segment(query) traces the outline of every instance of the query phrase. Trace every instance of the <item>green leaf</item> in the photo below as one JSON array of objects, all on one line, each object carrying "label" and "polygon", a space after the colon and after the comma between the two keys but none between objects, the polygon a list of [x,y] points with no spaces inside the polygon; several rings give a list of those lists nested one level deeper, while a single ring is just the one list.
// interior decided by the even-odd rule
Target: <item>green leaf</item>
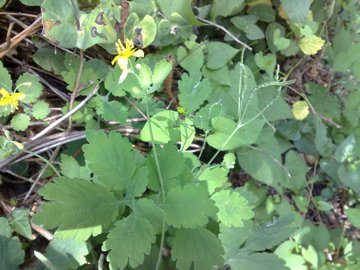
[{"label": "green leaf", "polygon": [[315,143],[316,147],[320,154],[324,156],[324,157],[328,157],[332,156],[335,150],[335,146],[332,141],[327,135],[327,128],[320,118],[321,117],[316,116],[314,120],[315,122],[316,133],[315,136]]},{"label": "green leaf", "polygon": [[8,220],[6,218],[2,217],[0,217],[0,236],[7,237],[5,238],[10,238],[12,233],[12,231],[8,223]]},{"label": "green leaf", "polygon": [[200,174],[199,179],[201,181],[205,181],[207,184],[209,194],[213,194],[216,189],[219,188],[223,187],[228,180],[227,173],[228,175],[228,170],[222,167],[210,167],[208,168],[207,168]]},{"label": "green leaf", "polygon": [[344,98],[344,115],[346,119],[350,122],[353,127],[358,127],[360,124],[360,119],[358,116],[360,112],[360,91],[355,91],[353,92],[352,92]]},{"label": "green leaf", "polygon": [[347,217],[353,226],[359,229],[360,229],[360,208],[350,208],[345,210],[346,212]]},{"label": "green leaf", "polygon": [[197,186],[194,184],[187,184],[182,188],[180,187],[172,188],[166,196],[166,202],[164,206],[164,213],[167,223],[177,228],[194,228],[198,226],[202,226],[208,223],[208,218],[216,213],[216,209],[212,200],[209,199],[209,195],[206,189],[201,186]]},{"label": "green leaf", "polygon": [[179,14],[189,22],[193,25],[196,26],[202,25],[202,23],[198,21],[192,10],[192,0],[180,0],[176,1],[160,0],[156,0],[162,12],[164,13],[165,17],[170,18],[173,13],[177,13]]},{"label": "green leaf", "polygon": [[259,51],[261,52],[255,54],[255,62],[258,67],[262,70],[265,70],[267,74],[271,77],[272,77],[276,66],[276,55],[272,54],[269,54],[264,56],[262,51]]},{"label": "green leaf", "polygon": [[194,124],[197,128],[202,129],[206,132],[209,132],[211,129],[211,119],[217,116],[221,115],[223,110],[222,106],[223,105],[219,102],[211,104],[208,104],[202,107],[195,115],[194,120]]},{"label": "green leaf", "polygon": [[197,37],[195,35],[191,35],[190,40],[184,42],[185,46],[185,47],[181,46],[178,48],[177,53],[177,59],[179,63],[180,66],[190,73],[193,71],[200,70],[204,63],[204,52],[205,45],[204,45],[200,43],[200,44],[195,41]]},{"label": "green leaf", "polygon": [[195,129],[193,125],[193,121],[192,119],[187,117],[185,120],[180,123],[180,127],[181,145],[181,151],[185,151],[192,143],[195,137]]},{"label": "green leaf", "polygon": [[337,162],[342,163],[346,161],[347,159],[352,158],[356,155],[355,154],[356,140],[354,135],[350,135],[338,146],[335,153],[335,157]]},{"label": "green leaf", "polygon": [[91,172],[88,168],[84,166],[80,166],[73,156],[61,155],[61,160],[60,167],[62,175],[72,179],[79,179],[90,180],[91,178],[90,176]]},{"label": "green leaf", "polygon": [[231,18],[231,22],[239,29],[244,32],[245,32],[246,37],[250,40],[254,40],[261,39],[265,37],[263,32],[256,24],[257,20],[258,22],[258,17],[251,15],[246,15],[242,16],[239,16]]},{"label": "green leaf", "polygon": [[[104,82],[104,86],[112,95],[120,97],[126,95],[126,92],[124,88],[125,88],[123,84],[124,83],[128,81],[129,77],[134,74],[128,74],[131,75],[127,77],[123,83],[120,83],[119,84],[119,79],[122,71],[118,65],[115,65],[114,69],[112,71],[108,72],[106,77],[105,78]],[[135,83],[139,84],[137,79]]]},{"label": "green leaf", "polygon": [[33,106],[33,108],[32,113],[34,118],[38,119],[42,119],[46,117],[47,117],[51,110],[50,111],[49,105],[47,102],[43,101],[37,101]]},{"label": "green leaf", "polygon": [[[249,205],[247,200],[238,193],[236,192],[232,192],[229,190],[224,190],[214,194],[211,198],[215,201],[215,205],[219,210],[217,216],[220,222],[227,226],[240,227],[244,226],[244,220],[248,220],[254,217],[254,213]],[[236,215],[233,213],[237,213]]]},{"label": "green leaf", "polygon": [[[79,81],[80,89],[80,95],[84,95],[86,96],[91,90],[95,88],[97,79],[99,79],[99,77],[95,69],[90,65],[89,66],[89,62],[85,62],[82,71],[81,76]],[[65,82],[68,84],[66,88],[70,91],[74,91],[75,83],[78,70],[79,66],[78,68],[79,63],[74,59],[73,58],[73,62],[68,64],[68,69],[67,70],[62,72],[61,74]],[[98,68],[102,69],[101,65]]]},{"label": "green leaf", "polygon": [[178,113],[174,111],[169,110],[165,110],[157,113],[148,120],[144,126],[139,136],[139,139],[148,142],[152,141],[150,130],[149,121],[151,121],[151,127],[154,138],[154,143],[164,144],[168,142],[173,139],[177,132],[174,130],[173,126],[178,119]]},{"label": "green leaf", "polygon": [[220,116],[212,119],[211,122],[213,127],[212,132],[207,138],[206,140],[209,145],[217,149],[224,150],[230,150],[238,148],[242,146],[249,145],[255,142],[258,136],[259,136],[264,124],[264,121],[260,119],[256,119],[244,126],[239,128],[236,123],[227,117]]},{"label": "green leaf", "polygon": [[6,219],[0,216],[0,259],[1,257],[0,264],[0,269],[19,269],[19,265],[23,263],[25,254],[21,247],[21,243],[18,237],[11,237],[11,230]]},{"label": "green leaf", "polygon": [[129,13],[135,13],[139,15],[139,17],[143,17],[148,14],[151,14],[151,12],[155,12],[157,8],[156,1],[154,0],[134,0],[130,2],[129,3],[130,7],[129,9]]},{"label": "green leaf", "polygon": [[178,82],[180,106],[186,109],[186,113],[191,113],[195,111],[200,108],[200,107],[209,96],[212,90],[212,87],[209,79],[201,79],[202,75],[200,71],[194,71],[189,75],[185,73],[181,76],[181,80]]},{"label": "green leaf", "polygon": [[142,158],[139,153],[134,151],[128,139],[114,132],[110,132],[108,135],[103,131],[90,131],[85,135],[89,143],[83,146],[84,153],[87,165],[95,175],[94,180],[97,184],[101,185],[109,189],[124,190],[127,184],[131,182],[139,162]]},{"label": "green leaf", "polygon": [[142,46],[140,47],[144,48],[150,45],[154,40],[156,35],[157,27],[157,26],[152,16],[146,15],[136,28],[141,29],[140,33],[142,41]]},{"label": "green leaf", "polygon": [[282,49],[289,47],[288,43],[284,37],[285,33],[285,28],[280,24],[276,22],[273,22],[268,25],[265,32],[266,39],[268,46],[272,53],[276,53],[279,49],[278,50],[278,45]]},{"label": "green leaf", "polygon": [[202,69],[203,76],[211,81],[214,81],[220,85],[231,86],[231,79],[229,70],[227,66],[226,65],[222,67],[222,68],[214,70],[208,69],[208,68],[204,66]]},{"label": "green leaf", "polygon": [[298,217],[291,213],[289,214],[280,216],[279,218],[262,225],[256,228],[250,235],[243,249],[254,251],[260,251],[271,248],[279,244],[290,237],[301,225],[301,219],[297,218]]},{"label": "green leaf", "polygon": [[319,267],[319,261],[318,255],[316,249],[312,246],[311,245],[306,248],[302,246],[301,253],[304,259],[308,262],[316,269]]},{"label": "green leaf", "polygon": [[289,240],[290,241],[286,241],[279,246],[275,251],[274,254],[285,261],[286,261],[286,266],[290,268],[290,269],[303,270],[307,270],[308,268],[305,261],[301,255],[296,254],[297,244],[296,242]]},{"label": "green leaf", "polygon": [[59,177],[53,182],[44,186],[39,190],[39,194],[49,201],[41,206],[40,212],[34,216],[33,221],[36,224],[42,224],[49,229],[59,227],[55,235],[59,234],[64,238],[72,238],[80,240],[86,240],[92,235],[96,236],[102,232],[104,228],[110,224],[117,217],[119,206],[118,201],[113,194],[101,186],[86,180],[70,179],[63,177]]},{"label": "green leaf", "polygon": [[7,69],[4,67],[2,62],[0,60],[0,78],[1,76],[0,84],[0,88],[3,88],[8,92],[12,90],[12,82],[11,77]]},{"label": "green leaf", "polygon": [[281,158],[282,150],[278,140],[274,137],[270,137],[267,141],[257,146],[257,149],[244,149],[237,151],[238,162],[243,170],[257,180],[271,186],[280,191],[282,187],[286,182],[288,178],[288,171],[283,167],[281,163],[282,157]]},{"label": "green leaf", "polygon": [[54,238],[49,244],[44,255],[45,258],[57,269],[76,269],[80,266],[85,264],[87,261],[85,256],[89,253],[89,248],[85,241],[79,241],[75,239],[68,239]]},{"label": "green leaf", "polygon": [[0,0],[0,8],[1,8],[6,4],[6,0]]},{"label": "green leaf", "polygon": [[152,84],[154,84],[150,87],[149,92],[150,93],[154,92],[159,89],[164,81],[170,73],[171,72],[173,67],[172,66],[168,61],[164,60],[160,60],[160,61],[156,63],[155,67],[152,74]]},{"label": "green leaf", "polygon": [[[169,191],[173,188],[181,186],[182,187],[187,184],[193,182],[193,177],[184,157],[181,152],[179,152],[175,146],[170,144],[168,144],[163,147],[157,147],[157,157],[161,170],[161,174],[163,181],[165,192]],[[147,158],[147,166],[149,169],[149,187],[151,190],[158,191],[160,190],[159,177],[154,155],[155,155],[153,150],[152,152]]]},{"label": "green leaf", "polygon": [[114,121],[122,124],[126,124],[126,121],[129,115],[128,112],[128,108],[119,102],[114,100],[109,102],[109,101],[104,98],[102,100],[102,108],[100,108],[97,111],[105,121]]},{"label": "green leaf", "polygon": [[31,240],[33,240],[32,234],[32,230],[30,224],[29,217],[30,219],[30,210],[28,209],[24,209],[16,208],[16,210],[15,208],[9,217],[8,216],[9,222],[9,224],[14,231],[23,236]]},{"label": "green leaf", "polygon": [[135,212],[137,217],[141,217],[145,219],[152,225],[154,229],[156,234],[160,234],[162,230],[163,218],[163,213],[161,208],[156,204],[154,200],[145,198],[141,199],[135,200],[133,206],[134,214]]},{"label": "green leaf", "polygon": [[[42,20],[44,27],[44,34],[51,42],[57,42],[61,47],[70,48],[76,47],[84,50],[96,44],[111,43],[116,42],[117,35],[114,27],[114,23],[100,7],[93,8],[90,13],[86,13],[80,10],[78,6],[73,8],[71,1],[60,2],[56,0],[44,0],[42,7]],[[76,14],[78,17],[79,25],[77,25]]]},{"label": "green leaf", "polygon": [[186,270],[191,269],[192,264],[194,270],[214,269],[214,266],[222,267],[224,261],[223,257],[224,251],[218,238],[213,233],[202,227],[198,227],[194,229],[180,229],[176,231],[173,242],[173,246],[171,254],[173,260],[176,261],[176,268],[179,270]]},{"label": "green leaf", "polygon": [[30,123],[30,118],[28,115],[21,113],[19,113],[12,118],[11,123],[10,123],[12,128],[17,131],[22,131],[26,130]]},{"label": "green leaf", "polygon": [[324,249],[329,247],[329,243],[331,242],[331,237],[330,233],[326,227],[322,222],[318,225],[314,225],[311,221],[305,220],[302,225],[301,228],[294,237],[295,241],[300,245],[306,247],[310,245],[314,247],[318,250],[324,250]]},{"label": "green leaf", "polygon": [[[263,117],[269,121],[277,121],[287,119],[293,119],[293,114],[288,103],[286,103],[282,95],[278,96],[278,90],[276,86],[271,86],[261,89],[258,93],[258,97],[259,101],[258,110],[264,110],[267,106],[267,108],[263,113]],[[269,108],[268,103],[273,103]]]},{"label": "green leaf", "polygon": [[293,23],[305,23],[310,9],[311,3],[311,1],[309,0],[297,1],[299,0],[281,0],[281,4],[290,20]]},{"label": "green leaf", "polygon": [[43,47],[45,48],[39,48],[36,52],[32,57],[36,64],[37,64],[45,70],[54,73],[58,75],[66,69],[64,62],[64,59],[65,55],[60,50],[47,48]]},{"label": "green leaf", "polygon": [[276,15],[275,11],[272,7],[271,5],[263,4],[258,4],[260,5],[256,5],[250,8],[247,13],[258,17],[260,21],[263,21],[269,23],[275,21],[275,17]]},{"label": "green leaf", "polygon": [[[25,94],[25,98],[21,101],[25,103],[34,103],[40,96],[42,92],[43,88],[40,82],[39,81],[39,76],[28,73],[23,73],[18,79],[16,82],[17,90],[18,92],[22,92]],[[26,83],[27,83],[31,82],[31,86],[27,85]]]},{"label": "green leaf", "polygon": [[156,39],[158,44],[162,46],[173,45],[177,45],[175,44],[181,43],[192,36],[192,25],[178,13],[172,13],[172,16],[160,20],[158,26],[158,30]]},{"label": "green leaf", "polygon": [[0,257],[2,258],[0,261],[0,269],[18,269],[19,265],[23,263],[25,254],[23,250],[21,248],[21,244],[20,240],[16,237],[11,238],[7,238],[2,236],[0,236]]},{"label": "green leaf", "polygon": [[44,0],[20,0],[22,4],[29,6],[40,6]]},{"label": "green leaf", "polygon": [[288,39],[283,37],[280,29],[276,29],[273,34],[273,40],[274,44],[279,51],[287,49],[290,45],[290,42],[292,42]]},{"label": "green leaf", "polygon": [[360,164],[345,164],[340,166],[338,170],[338,174],[340,179],[344,184],[352,189],[356,192],[360,192],[360,181],[359,183],[360,175]]},{"label": "green leaf", "polygon": [[226,43],[220,42],[214,41],[216,42],[211,42],[207,44],[208,55],[207,58],[207,62],[206,66],[210,69],[217,69],[221,68],[227,64],[239,51],[239,50],[234,48]]},{"label": "green leaf", "polygon": [[305,161],[302,155],[300,155],[296,152],[291,150],[286,155],[285,166],[290,176],[288,181],[286,181],[284,186],[290,189],[296,193],[300,192],[307,184],[306,177],[306,175],[310,168],[307,166]]},{"label": "green leaf", "polygon": [[267,270],[271,269],[282,270],[289,270],[289,268],[285,266],[285,261],[273,254],[266,253],[262,253],[248,254],[239,252],[239,253],[226,262],[226,263],[230,265],[232,270],[252,269],[261,270]]},{"label": "green leaf", "polygon": [[104,251],[110,250],[107,256],[107,260],[110,264],[110,269],[123,269],[128,265],[132,268],[136,267],[143,263],[145,254],[150,254],[152,244],[155,243],[156,238],[154,228],[146,219],[139,217],[133,213],[130,216],[115,223],[115,227],[111,229],[107,237],[108,238],[104,243],[102,249]]},{"label": "green leaf", "polygon": [[341,111],[340,105],[340,101],[338,97],[330,93],[328,89],[317,84],[311,82],[307,84],[307,85],[311,91],[312,94],[308,98],[315,111],[320,114],[330,118],[340,119]]},{"label": "green leaf", "polygon": [[226,17],[233,14],[235,11],[239,11],[241,10],[243,6],[244,0],[214,0],[210,10],[211,16],[214,20],[217,16],[222,16]]},{"label": "green leaf", "polygon": [[253,228],[253,223],[250,221],[245,221],[243,227],[228,227],[223,224],[220,223],[220,230],[219,239],[220,239],[225,251],[225,253],[224,257],[227,262],[230,259],[238,253],[239,253],[239,248],[244,244],[251,232]]}]

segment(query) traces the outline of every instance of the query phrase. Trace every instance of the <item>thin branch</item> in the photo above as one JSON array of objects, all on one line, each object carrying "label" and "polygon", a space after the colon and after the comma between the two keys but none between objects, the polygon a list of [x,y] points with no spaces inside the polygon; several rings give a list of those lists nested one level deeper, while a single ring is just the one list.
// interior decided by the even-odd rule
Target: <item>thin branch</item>
[{"label": "thin branch", "polygon": [[35,33],[42,27],[41,18],[42,17],[39,17],[29,26],[24,30],[10,40],[11,42],[7,49],[3,49],[7,47],[8,43],[7,40],[4,44],[0,45],[0,59],[1,59],[12,49],[23,40],[29,36]]},{"label": "thin branch", "polygon": [[93,91],[83,100],[75,107],[63,116],[54,122],[46,128],[32,138],[31,137],[31,141],[33,141],[43,136],[53,129],[62,122],[69,117],[74,114],[79,110],[96,94],[99,89],[99,84],[97,84]]},{"label": "thin branch", "polygon": [[[69,110],[70,112],[73,108],[74,102],[79,92],[79,85],[83,69],[84,63],[84,55],[82,50],[80,50],[80,63],[79,67],[75,81],[74,85],[73,92],[71,95],[69,105]],[[70,114],[68,121],[68,129],[67,129],[69,132],[72,128],[72,117]]]},{"label": "thin branch", "polygon": [[240,40],[233,34],[224,27],[218,24],[202,18],[198,17],[197,18],[197,19],[209,25],[215,26],[217,28],[221,30],[227,34],[235,41],[239,44],[246,48],[247,49],[251,51],[252,51],[252,48],[248,45]]}]

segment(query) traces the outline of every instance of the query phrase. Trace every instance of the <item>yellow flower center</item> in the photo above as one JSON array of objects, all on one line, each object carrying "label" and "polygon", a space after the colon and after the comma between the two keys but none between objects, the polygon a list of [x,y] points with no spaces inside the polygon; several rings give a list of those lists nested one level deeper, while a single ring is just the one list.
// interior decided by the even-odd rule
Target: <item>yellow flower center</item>
[{"label": "yellow flower center", "polygon": [[144,57],[144,53],[143,50],[135,48],[132,41],[128,39],[125,42],[125,46],[122,44],[120,40],[119,40],[115,43],[117,52],[118,55],[113,59],[112,63],[113,65],[117,62],[122,71],[127,71],[128,62],[128,58],[132,56],[137,57]]}]

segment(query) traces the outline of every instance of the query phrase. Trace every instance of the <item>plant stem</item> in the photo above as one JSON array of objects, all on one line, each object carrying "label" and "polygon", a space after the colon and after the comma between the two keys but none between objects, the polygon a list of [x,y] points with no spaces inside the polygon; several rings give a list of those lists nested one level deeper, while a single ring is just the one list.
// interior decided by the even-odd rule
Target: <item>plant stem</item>
[{"label": "plant stem", "polygon": [[[165,205],[166,201],[164,183],[161,170],[160,165],[158,158],[156,146],[154,142],[154,135],[153,133],[151,119],[149,113],[149,108],[147,100],[146,102],[146,114],[148,121],[151,140],[152,146],[153,144],[154,157],[158,173],[162,196],[162,201]],[[166,225],[165,220],[164,214],[163,216],[162,229],[161,236],[159,252],[155,270],[159,270],[162,258],[162,251],[164,246]]]}]

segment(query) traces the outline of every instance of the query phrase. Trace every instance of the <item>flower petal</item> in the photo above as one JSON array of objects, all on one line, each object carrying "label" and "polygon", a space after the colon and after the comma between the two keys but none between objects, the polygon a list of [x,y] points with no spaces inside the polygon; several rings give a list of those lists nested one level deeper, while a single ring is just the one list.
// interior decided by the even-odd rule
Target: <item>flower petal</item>
[{"label": "flower petal", "polygon": [[25,93],[21,92],[17,92],[19,93],[15,93],[12,95],[12,99],[13,98],[17,100],[21,100],[25,98]]},{"label": "flower petal", "polygon": [[119,83],[122,83],[126,78],[129,72],[127,69],[125,71],[124,69],[119,79]]},{"label": "flower petal", "polygon": [[5,99],[0,99],[0,106],[7,106],[9,104],[10,100],[7,98],[3,98]]},{"label": "flower petal", "polygon": [[119,56],[117,60],[117,62],[121,70],[127,70],[128,64],[128,58],[126,57]]},{"label": "flower petal", "polygon": [[121,56],[119,55],[118,55],[112,60],[111,64],[114,65]]},{"label": "flower petal", "polygon": [[144,51],[140,49],[136,51],[133,53],[133,56],[138,57],[144,57]]},{"label": "flower petal", "polygon": [[18,109],[18,100],[14,99],[11,99],[10,102],[11,106],[16,109]]},{"label": "flower petal", "polygon": [[119,40],[115,43],[117,48],[119,49],[118,52],[119,55],[121,51],[125,50],[125,48],[120,39],[117,39]]},{"label": "flower petal", "polygon": [[0,90],[0,94],[4,97],[3,98],[9,97],[11,95],[3,88],[1,88]]}]

